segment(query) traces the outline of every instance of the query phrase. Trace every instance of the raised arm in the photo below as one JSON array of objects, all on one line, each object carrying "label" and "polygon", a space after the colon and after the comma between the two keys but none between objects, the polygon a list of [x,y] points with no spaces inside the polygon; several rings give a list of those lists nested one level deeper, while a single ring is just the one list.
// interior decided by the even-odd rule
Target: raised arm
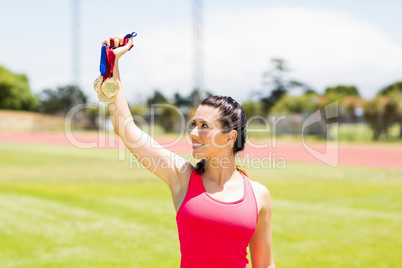
[{"label": "raised arm", "polygon": [[[138,127],[135,123],[129,109],[125,95],[121,83],[118,64],[120,57],[124,55],[131,47],[133,42],[131,37],[129,41],[125,46],[121,46],[123,43],[123,36],[118,37],[114,37],[114,41],[115,47],[114,52],[116,56],[113,72],[113,78],[120,84],[120,89],[114,101],[108,105],[115,133],[120,137],[127,147],[140,162],[152,172],[164,181],[169,187],[172,193],[174,204],[177,209],[185,194],[188,186],[188,182],[192,169],[191,164],[183,158],[159,145],[156,141]],[[110,47],[110,39],[106,39],[103,43]]]}]

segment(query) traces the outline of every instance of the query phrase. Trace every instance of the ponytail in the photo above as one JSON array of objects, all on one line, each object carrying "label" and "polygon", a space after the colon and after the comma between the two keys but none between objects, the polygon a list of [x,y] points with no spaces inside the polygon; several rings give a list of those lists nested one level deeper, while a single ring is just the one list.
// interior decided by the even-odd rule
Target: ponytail
[{"label": "ponytail", "polygon": [[203,159],[196,164],[195,171],[198,175],[203,175],[203,174],[205,170],[206,164],[206,160],[205,158]]},{"label": "ponytail", "polygon": [[245,169],[241,168],[243,167],[236,166],[236,168],[239,172],[243,173],[246,177],[248,177],[247,172],[246,173]]}]

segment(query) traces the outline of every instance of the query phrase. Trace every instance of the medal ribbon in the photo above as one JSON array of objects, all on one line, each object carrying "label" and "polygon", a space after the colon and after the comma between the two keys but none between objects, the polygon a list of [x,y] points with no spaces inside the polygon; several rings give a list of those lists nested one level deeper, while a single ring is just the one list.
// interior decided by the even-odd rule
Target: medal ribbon
[{"label": "medal ribbon", "polygon": [[[101,49],[100,70],[100,72],[103,77],[103,81],[113,76],[113,71],[115,59],[115,53],[113,52],[114,44],[114,39],[110,39],[110,47],[108,47],[104,44]],[[132,34],[127,34],[124,38],[123,42],[123,46],[127,44],[129,40],[129,38],[134,37],[138,34],[134,32],[130,33]],[[128,49],[131,50],[132,46]]]}]

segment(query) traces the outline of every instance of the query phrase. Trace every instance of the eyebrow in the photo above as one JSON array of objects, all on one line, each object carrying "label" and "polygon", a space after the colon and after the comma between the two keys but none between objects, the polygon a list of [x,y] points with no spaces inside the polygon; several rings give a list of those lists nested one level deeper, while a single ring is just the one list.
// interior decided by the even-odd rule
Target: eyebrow
[{"label": "eyebrow", "polygon": [[205,124],[209,126],[211,129],[212,125],[210,122],[209,122],[202,119],[195,119],[195,117],[192,121],[192,123],[196,123],[198,122],[202,124],[206,123]]},{"label": "eyebrow", "polygon": [[197,121],[201,123],[205,123],[209,124],[210,123],[202,119],[195,119],[195,118],[191,121],[193,122],[197,122]]}]

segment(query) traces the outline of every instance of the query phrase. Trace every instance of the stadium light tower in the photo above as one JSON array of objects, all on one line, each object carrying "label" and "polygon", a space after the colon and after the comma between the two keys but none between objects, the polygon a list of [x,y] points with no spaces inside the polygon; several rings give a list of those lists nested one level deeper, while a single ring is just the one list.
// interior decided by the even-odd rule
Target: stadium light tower
[{"label": "stadium light tower", "polygon": [[198,89],[201,96],[203,95],[204,87],[203,61],[203,19],[202,15],[203,13],[203,9],[202,0],[193,0],[193,54],[193,89]]},{"label": "stadium light tower", "polygon": [[[72,29],[71,36],[71,45],[72,45],[71,49],[72,71],[72,84],[75,88],[72,92],[72,106],[75,107],[83,102],[83,100],[79,93],[81,81],[81,49],[80,42],[81,44],[80,32],[81,28],[80,21],[81,14],[80,13],[80,0],[72,0],[71,5],[71,19],[72,23],[71,25]],[[83,118],[83,112],[80,110],[74,114],[77,121],[81,121]]]},{"label": "stadium light tower", "polygon": [[72,64],[72,84],[78,87],[80,86],[81,72],[81,57],[80,36],[80,32],[81,28],[80,21],[80,0],[72,0],[71,6],[72,30],[71,56]]}]

